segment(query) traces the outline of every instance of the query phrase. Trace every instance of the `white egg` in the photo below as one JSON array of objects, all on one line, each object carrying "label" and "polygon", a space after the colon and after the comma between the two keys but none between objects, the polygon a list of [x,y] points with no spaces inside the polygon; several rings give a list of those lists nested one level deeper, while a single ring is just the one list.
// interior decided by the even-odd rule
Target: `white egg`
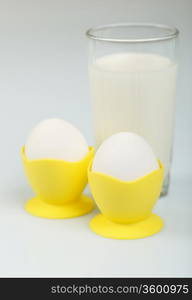
[{"label": "white egg", "polygon": [[115,177],[116,178],[125,181],[131,181],[142,177],[159,168],[158,162],[149,144],[145,140],[144,138],[134,133],[128,132],[121,132],[111,136],[103,142],[96,153],[93,163],[92,168],[93,171],[98,172]]},{"label": "white egg", "polygon": [[25,154],[29,160],[40,159],[58,159],[67,161],[72,162],[79,161],[85,157],[89,150],[88,146],[85,139],[79,130],[69,123],[61,119],[48,119],[41,122],[33,129],[28,138],[25,145]]}]

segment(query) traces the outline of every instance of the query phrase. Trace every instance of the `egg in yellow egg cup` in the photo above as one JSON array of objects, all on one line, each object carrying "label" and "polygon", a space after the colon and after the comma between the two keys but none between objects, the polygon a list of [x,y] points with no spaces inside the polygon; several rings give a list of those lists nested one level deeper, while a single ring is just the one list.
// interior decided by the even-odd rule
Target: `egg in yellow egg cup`
[{"label": "egg in yellow egg cup", "polygon": [[102,213],[97,215],[90,221],[90,226],[93,232],[105,237],[115,239],[138,239],[153,235],[161,230],[163,226],[163,222],[161,218],[151,212],[160,194],[163,180],[163,175],[164,171],[162,163],[159,160],[159,168],[145,176],[133,181],[123,181],[107,175],[98,172],[92,171],[92,164],[91,162],[88,171],[88,178],[92,193],[96,203],[101,212]]},{"label": "egg in yellow egg cup", "polygon": [[75,162],[68,162],[63,160],[49,159],[28,160],[25,154],[25,147],[22,147],[22,158],[26,175],[31,186],[36,195],[37,196],[33,198],[26,203],[25,208],[27,212],[35,216],[52,219],[71,218],[83,215],[89,213],[94,207],[92,199],[85,195],[81,195],[87,183],[87,169],[90,162],[94,155],[94,150],[91,146],[87,155],[82,160]]}]

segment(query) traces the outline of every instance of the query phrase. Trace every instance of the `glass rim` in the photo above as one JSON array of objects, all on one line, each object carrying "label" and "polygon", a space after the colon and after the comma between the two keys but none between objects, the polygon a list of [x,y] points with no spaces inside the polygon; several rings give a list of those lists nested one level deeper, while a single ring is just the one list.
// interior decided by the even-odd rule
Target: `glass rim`
[{"label": "glass rim", "polygon": [[[149,42],[153,42],[166,40],[176,38],[179,34],[179,30],[175,27],[170,26],[162,24],[150,23],[141,22],[137,22],[135,23],[117,23],[105,25],[102,25],[91,28],[86,31],[86,36],[91,39],[100,41],[113,42],[125,42],[130,43]],[[106,36],[107,37],[97,34],[98,31],[103,30],[116,28],[121,27],[146,27],[160,29],[169,31],[169,33],[164,32],[166,33],[164,35],[158,36],[158,33],[156,37],[127,38],[121,38]]]}]

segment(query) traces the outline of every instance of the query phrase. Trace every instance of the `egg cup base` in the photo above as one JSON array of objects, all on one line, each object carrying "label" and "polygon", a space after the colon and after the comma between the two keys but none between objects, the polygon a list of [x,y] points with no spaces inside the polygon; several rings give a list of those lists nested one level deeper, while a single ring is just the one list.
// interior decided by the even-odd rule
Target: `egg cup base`
[{"label": "egg cup base", "polygon": [[147,237],[152,235],[158,232],[162,229],[163,225],[163,221],[160,217],[155,214],[152,214],[147,218],[139,222],[135,223],[125,224],[121,224],[113,222],[108,219],[103,215],[102,214],[98,214],[91,220],[90,225],[91,230],[97,234],[107,238],[116,239],[139,239]]},{"label": "egg cup base", "polygon": [[71,203],[63,205],[57,205],[49,204],[41,200],[40,198],[36,197],[33,198],[28,201],[25,206],[25,210],[31,215],[43,218],[52,219],[62,219],[78,217],[86,214],[92,211],[94,207],[94,205],[93,201],[89,196],[85,195],[81,195],[80,199]]}]

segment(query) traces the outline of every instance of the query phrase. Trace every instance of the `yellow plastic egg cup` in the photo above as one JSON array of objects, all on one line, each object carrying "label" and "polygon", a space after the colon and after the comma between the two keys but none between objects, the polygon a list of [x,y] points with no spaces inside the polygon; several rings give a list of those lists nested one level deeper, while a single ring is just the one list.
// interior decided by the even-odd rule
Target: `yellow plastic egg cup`
[{"label": "yellow plastic egg cup", "polygon": [[92,210],[94,206],[92,199],[85,195],[81,195],[87,183],[87,169],[90,162],[94,155],[94,150],[91,146],[87,155],[81,160],[77,162],[69,162],[62,160],[46,159],[28,160],[25,154],[25,149],[23,146],[22,151],[22,158],[26,175],[31,186],[36,195],[37,196],[33,198],[26,203],[25,208],[27,212],[35,216],[52,219],[71,218],[86,214]]},{"label": "yellow plastic egg cup", "polygon": [[163,226],[163,222],[161,218],[151,212],[160,194],[163,178],[163,172],[164,174],[163,166],[159,160],[159,169],[154,171],[143,177],[133,181],[122,181],[110,176],[97,172],[91,171],[92,164],[89,165],[88,176],[89,182],[94,199],[101,212],[102,213],[97,215],[90,221],[90,226],[92,230],[99,235],[109,238],[116,239],[138,239],[150,236],[160,231]]}]

